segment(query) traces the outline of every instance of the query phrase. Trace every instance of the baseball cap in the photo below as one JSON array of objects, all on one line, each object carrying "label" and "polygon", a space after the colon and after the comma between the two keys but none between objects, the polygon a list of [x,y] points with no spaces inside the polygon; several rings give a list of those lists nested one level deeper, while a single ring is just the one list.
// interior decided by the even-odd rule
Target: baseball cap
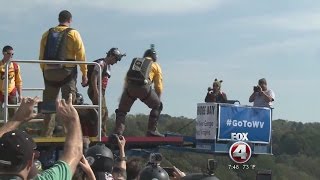
[{"label": "baseball cap", "polygon": [[0,139],[0,165],[8,167],[8,168],[23,165],[27,163],[27,161],[31,160],[35,149],[37,148],[36,144],[33,140],[31,136],[26,133],[25,131],[18,130],[14,130],[4,134]]}]

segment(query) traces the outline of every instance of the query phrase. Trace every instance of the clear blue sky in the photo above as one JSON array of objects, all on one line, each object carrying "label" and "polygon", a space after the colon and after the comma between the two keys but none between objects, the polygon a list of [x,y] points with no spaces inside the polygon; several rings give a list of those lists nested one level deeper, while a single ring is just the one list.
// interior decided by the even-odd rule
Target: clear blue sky
[{"label": "clear blue sky", "polygon": [[[222,88],[227,95],[229,99],[238,99],[243,104],[249,104],[248,99],[252,91],[252,86],[256,85],[258,80],[263,77],[267,79],[269,87],[274,90],[276,97],[274,115],[274,119],[280,118],[294,121],[311,122],[320,121],[316,110],[320,101],[318,94],[320,83],[319,59],[320,53],[320,2],[314,1],[291,1],[287,0],[279,1],[273,0],[267,1],[245,0],[240,1],[232,0],[160,0],[156,1],[144,0],[96,0],[92,1],[78,0],[42,1],[36,0],[21,1],[13,0],[0,7],[1,22],[0,31],[0,47],[8,44],[14,46],[16,59],[37,59],[39,52],[39,44],[42,33],[57,24],[58,13],[65,8],[73,14],[73,22],[72,27],[79,30],[85,44],[88,62],[105,56],[105,52],[112,47],[117,47],[127,53],[127,57],[113,67],[112,74],[106,95],[108,107],[110,114],[116,109],[122,90],[124,76],[132,58],[141,56],[145,50],[153,42],[156,46],[164,75],[164,91],[162,99],[164,106],[164,113],[174,116],[196,117],[196,103],[203,102],[207,87],[211,85],[214,78],[223,79]],[[44,87],[39,66],[35,65],[22,65],[24,87]],[[149,113],[149,109],[138,100],[133,107],[131,113]],[[79,85],[79,89],[86,95],[85,90]]]}]

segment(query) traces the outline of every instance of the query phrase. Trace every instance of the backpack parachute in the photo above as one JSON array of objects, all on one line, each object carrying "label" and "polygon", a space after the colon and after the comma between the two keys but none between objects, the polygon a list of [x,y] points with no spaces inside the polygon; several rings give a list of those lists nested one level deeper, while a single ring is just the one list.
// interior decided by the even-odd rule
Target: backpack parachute
[{"label": "backpack parachute", "polygon": [[133,59],[129,69],[127,73],[127,79],[129,83],[133,83],[139,85],[144,85],[148,83],[149,81],[149,74],[151,69],[152,61],[152,60],[145,58],[137,58]]},{"label": "backpack parachute", "polygon": [[65,52],[67,41],[67,34],[73,29],[71,28],[67,28],[60,32],[58,32],[54,31],[54,28],[50,28],[48,33],[46,46],[45,48],[44,55],[44,59],[47,60],[66,60],[65,57]]}]

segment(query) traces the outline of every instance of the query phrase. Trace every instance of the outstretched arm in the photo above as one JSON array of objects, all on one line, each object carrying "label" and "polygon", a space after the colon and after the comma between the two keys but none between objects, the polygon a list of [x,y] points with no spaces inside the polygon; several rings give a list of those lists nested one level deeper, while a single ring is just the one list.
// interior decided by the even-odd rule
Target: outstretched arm
[{"label": "outstretched arm", "polygon": [[28,97],[21,99],[21,103],[20,106],[15,114],[12,119],[12,120],[9,121],[0,128],[0,137],[7,132],[17,129],[20,125],[34,118],[38,114],[33,113],[34,106],[38,103],[40,99],[37,97],[33,98]]},{"label": "outstretched arm", "polygon": [[67,130],[67,133],[64,146],[64,151],[62,155],[59,159],[65,162],[70,166],[72,174],[74,173],[79,162],[82,156],[83,146],[82,134],[80,122],[78,114],[75,108],[73,107],[72,102],[72,94],[69,94],[69,97],[66,103],[64,99],[56,101],[57,117],[61,119],[64,123]]}]

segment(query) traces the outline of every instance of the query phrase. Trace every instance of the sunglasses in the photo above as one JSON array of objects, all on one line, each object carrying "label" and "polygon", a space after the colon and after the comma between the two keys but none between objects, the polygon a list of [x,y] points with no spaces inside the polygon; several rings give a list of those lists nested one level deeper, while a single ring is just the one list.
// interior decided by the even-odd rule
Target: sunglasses
[{"label": "sunglasses", "polygon": [[5,54],[12,55],[13,57],[14,53],[4,52]]}]

